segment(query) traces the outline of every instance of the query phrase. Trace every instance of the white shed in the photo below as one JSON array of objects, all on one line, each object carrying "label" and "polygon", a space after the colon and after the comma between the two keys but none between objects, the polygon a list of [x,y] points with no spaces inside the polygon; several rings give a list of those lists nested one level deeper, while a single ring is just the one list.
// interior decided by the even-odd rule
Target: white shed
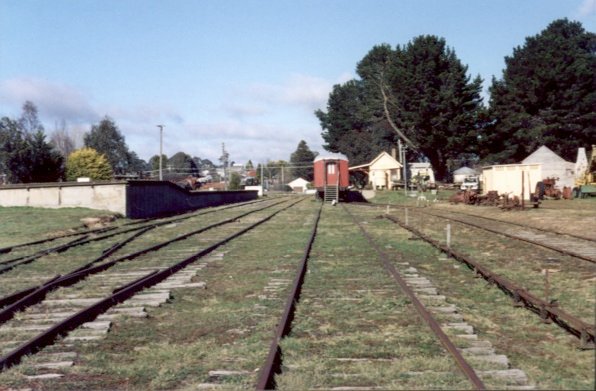
[{"label": "white shed", "polygon": [[541,168],[542,164],[537,163],[531,164],[516,164],[496,165],[483,167],[481,179],[483,183],[483,195],[491,191],[496,191],[500,194],[511,193],[514,195],[520,196],[522,192],[522,180],[524,189],[524,199],[530,199],[530,195],[534,190],[537,182],[541,181],[543,177]]},{"label": "white shed", "polygon": [[303,193],[307,190],[307,186],[310,182],[302,178],[298,178],[288,183],[288,186],[291,187],[294,192],[299,193]]},{"label": "white shed", "polygon": [[521,164],[541,164],[542,175],[541,180],[548,178],[557,178],[556,185],[562,190],[564,186],[573,187],[575,182],[575,163],[567,162],[547,147],[546,146],[542,146],[523,160]]},{"label": "white shed", "polygon": [[401,169],[403,166],[396,159],[386,152],[381,152],[378,156],[373,159],[370,163],[362,165],[350,167],[349,170],[360,170],[368,172],[368,181],[374,189],[390,189],[392,186],[392,182],[401,180]]},{"label": "white shed", "polygon": [[458,184],[459,184],[463,183],[464,179],[469,176],[475,176],[479,175],[477,171],[469,167],[465,166],[463,166],[453,172],[453,183]]}]

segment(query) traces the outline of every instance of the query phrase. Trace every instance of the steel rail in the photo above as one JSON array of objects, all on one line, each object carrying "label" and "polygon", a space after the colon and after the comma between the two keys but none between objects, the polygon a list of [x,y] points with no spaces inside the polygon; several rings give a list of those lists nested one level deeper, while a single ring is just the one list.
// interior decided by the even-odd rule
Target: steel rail
[{"label": "steel rail", "polygon": [[313,244],[315,239],[323,205],[322,203],[316,215],[308,241],[306,245],[295,277],[280,322],[278,322],[274,337],[271,343],[266,361],[260,370],[256,386],[256,390],[267,390],[276,388],[275,375],[281,373],[282,357],[282,350],[280,344],[281,340],[287,336],[290,332],[297,304],[300,300],[300,296],[304,279],[308,266],[308,261]]},{"label": "steel rail", "polygon": [[80,235],[85,235],[106,232],[112,230],[117,229],[117,227],[106,227],[98,229],[90,230],[86,230],[79,232],[60,235],[53,237],[24,243],[18,244],[11,246],[0,248],[0,254],[10,253],[13,249],[25,247],[48,242],[63,238]]},{"label": "steel rail", "polygon": [[[206,211],[203,210],[197,213],[196,211],[183,213],[183,216],[171,218],[162,222],[155,223],[153,221],[165,219],[165,217],[143,219],[122,224],[121,227],[126,226],[144,224],[142,223],[153,222],[149,225],[160,224],[168,224],[179,221],[223,210],[267,201],[268,200],[257,200],[243,203],[238,203],[222,207],[218,207],[212,208]],[[2,248],[0,248],[0,254],[8,253],[15,249],[44,243],[62,238],[79,235],[102,233],[112,230],[118,229],[120,227],[106,227],[98,229],[89,229],[75,233],[71,233],[34,241],[19,244]],[[23,256],[16,259],[1,261],[0,264],[7,263],[20,259],[26,258],[28,256]]]},{"label": "steel rail", "polygon": [[586,349],[593,348],[595,341],[595,326],[588,323],[568,313],[561,309],[555,304],[544,300],[533,295],[524,288],[493,272],[470,257],[456,251],[444,244],[427,236],[418,230],[401,222],[398,218],[385,214],[384,217],[396,224],[416,235],[443,252],[466,265],[476,273],[490,283],[494,284],[505,293],[513,297],[515,306],[523,306],[538,314],[545,321],[552,321],[576,337],[580,338],[581,347]]},{"label": "steel rail", "polygon": [[[458,211],[459,214],[466,216],[479,218],[500,223],[514,225],[519,227],[532,229],[548,233],[575,238],[592,242],[596,242],[596,239],[590,238],[585,236],[554,230],[547,229],[525,224],[514,222],[507,221],[495,218],[477,215],[476,214],[464,213]],[[402,208],[408,208],[404,205],[390,204],[373,204],[369,203],[359,202],[358,205],[373,206],[395,207]],[[426,214],[433,215],[433,214],[427,211],[417,210],[415,211]],[[442,210],[440,212],[453,213],[452,211]]]},{"label": "steel rail", "polygon": [[261,208],[243,213],[239,215],[184,234],[180,235],[173,239],[168,240],[126,255],[94,267],[92,265],[102,260],[117,249],[154,227],[147,227],[138,233],[110,248],[99,257],[77,269],[63,276],[58,276],[53,278],[38,286],[27,288],[24,290],[0,299],[0,303],[7,308],[0,309],[0,324],[4,323],[9,320],[19,311],[21,311],[32,305],[40,303],[48,293],[60,287],[65,287],[70,286],[80,281],[90,275],[102,272],[123,261],[134,259],[147,253],[155,251],[173,243],[184,240],[190,237],[220,226],[234,222],[243,217],[278,205],[286,201],[282,201]]},{"label": "steel rail", "polygon": [[415,293],[408,285],[396,268],[391,262],[386,254],[378,245],[355,217],[344,205],[341,206],[352,219],[354,223],[360,230],[369,243],[377,252],[380,260],[386,270],[394,279],[404,293],[408,296],[418,313],[431,329],[443,346],[452,357],[461,371],[474,387],[475,389],[482,390],[486,389],[485,385],[468,362],[465,359],[461,353],[441,328],[437,321],[418,298]]},{"label": "steel rail", "polygon": [[124,301],[143,289],[150,287],[160,282],[218,248],[236,238],[268,221],[278,214],[290,208],[303,200],[299,200],[232,234],[200,251],[169,267],[161,270],[156,270],[130,283],[124,285],[114,290],[111,295],[82,310],[44,331],[0,358],[0,372],[18,364],[25,355],[36,353],[44,347],[52,344],[59,336],[64,336],[84,323],[94,320],[99,315],[115,305]]},{"label": "steel rail", "polygon": [[[562,254],[578,258],[589,262],[596,263],[596,259],[576,252],[564,249],[545,243],[525,238],[494,229],[486,227],[482,225],[463,220],[456,217],[450,217],[426,211],[415,210],[416,212],[432,216],[454,221],[481,229],[507,237],[522,241],[558,252]],[[594,241],[594,240],[583,237],[551,231],[526,225],[518,223],[512,223],[501,220],[466,214],[466,216],[477,217],[498,222],[504,224],[517,225],[526,228],[533,229],[544,232],[563,236],[565,235],[579,239],[589,241]],[[402,208],[406,208],[400,205],[384,204],[364,204],[362,205],[376,206],[374,205],[393,206]]]},{"label": "steel rail", "polygon": [[[567,255],[571,256],[594,263],[596,263],[596,259],[576,252],[564,249],[548,244],[525,238],[501,231],[463,220],[456,217],[449,217],[438,214],[428,212],[420,212],[428,215],[454,221],[488,231],[494,233],[542,247]],[[500,221],[505,224],[509,224],[508,222],[504,222]]]},{"label": "steel rail", "polygon": [[62,245],[39,251],[29,256],[23,256],[9,260],[0,261],[0,264],[7,264],[9,265],[0,269],[0,274],[5,273],[20,265],[28,264],[48,254],[58,252],[63,252],[73,247],[86,244],[95,241],[103,240],[113,236],[144,229],[148,227],[155,227],[173,223],[194,217],[230,208],[236,207],[239,205],[233,205],[227,207],[209,211],[205,213],[197,213],[185,216],[158,222],[151,223],[143,226],[139,226],[125,229],[105,235],[91,238],[85,237],[76,239],[71,242]]}]

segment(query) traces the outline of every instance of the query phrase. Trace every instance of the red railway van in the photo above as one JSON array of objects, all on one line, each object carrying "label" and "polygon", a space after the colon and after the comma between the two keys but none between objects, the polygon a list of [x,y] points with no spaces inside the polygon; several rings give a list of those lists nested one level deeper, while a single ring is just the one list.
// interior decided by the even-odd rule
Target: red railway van
[{"label": "red railway van", "polygon": [[316,157],[314,161],[314,186],[317,191],[317,195],[327,201],[338,201],[348,189],[349,185],[348,158],[344,155],[339,153],[329,153]]}]

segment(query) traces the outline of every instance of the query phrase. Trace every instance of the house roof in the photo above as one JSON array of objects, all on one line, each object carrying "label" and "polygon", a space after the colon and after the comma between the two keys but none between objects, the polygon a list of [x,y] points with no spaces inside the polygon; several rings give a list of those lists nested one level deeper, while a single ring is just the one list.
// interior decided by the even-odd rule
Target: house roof
[{"label": "house roof", "polygon": [[466,166],[464,166],[458,169],[453,172],[454,175],[470,175],[477,174],[476,170]]},{"label": "house roof", "polygon": [[522,164],[535,163],[569,163],[563,159],[550,149],[543,145],[527,157],[521,162]]},{"label": "house roof", "polygon": [[401,168],[402,164],[399,162],[389,154],[387,152],[383,151],[378,155],[369,163],[361,165],[349,167],[349,170],[352,170],[369,168],[377,163],[382,159],[384,159],[389,162],[390,166],[391,165],[395,167],[385,167],[385,169],[394,168]]},{"label": "house roof", "polygon": [[409,163],[410,168],[422,168],[427,169],[431,168],[431,163],[427,162],[411,162],[413,163]]},{"label": "house roof", "polygon": [[302,178],[298,178],[288,183],[288,186],[293,187],[302,187],[309,183],[310,182]]}]

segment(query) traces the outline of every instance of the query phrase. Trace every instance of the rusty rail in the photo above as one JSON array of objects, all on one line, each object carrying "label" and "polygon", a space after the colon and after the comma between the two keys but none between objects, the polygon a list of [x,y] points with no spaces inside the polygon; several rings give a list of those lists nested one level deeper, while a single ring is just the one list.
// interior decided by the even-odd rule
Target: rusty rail
[{"label": "rusty rail", "polygon": [[177,237],[120,257],[111,261],[92,267],[96,263],[102,260],[135,238],[151,229],[156,227],[156,225],[146,227],[125,240],[120,242],[105,250],[101,256],[65,275],[55,277],[39,286],[31,287],[0,299],[0,307],[7,306],[0,311],[0,324],[4,323],[12,318],[16,312],[21,311],[32,305],[36,304],[42,301],[48,293],[60,287],[65,287],[70,286],[82,280],[90,275],[102,272],[123,261],[134,259],[147,253],[158,250],[175,242],[187,239],[189,237],[223,225],[231,223],[250,214],[267,209],[285,202],[281,201],[264,207],[243,213],[239,215],[184,234]]},{"label": "rusty rail", "polygon": [[64,336],[84,323],[94,320],[97,316],[119,303],[124,301],[143,289],[150,287],[160,282],[221,246],[268,221],[278,214],[290,208],[303,200],[299,200],[236,232],[168,268],[154,271],[132,282],[115,289],[112,294],[92,305],[83,309],[19,346],[4,356],[0,358],[0,372],[18,364],[25,355],[36,353],[44,347],[52,344],[59,336]]},{"label": "rusty rail", "polygon": [[[416,212],[432,216],[454,221],[465,224],[491,232],[542,247],[567,255],[575,257],[589,262],[596,263],[596,259],[576,252],[564,249],[541,242],[525,238],[494,229],[478,224],[474,223],[455,217],[443,215],[439,213],[432,213],[428,211],[416,210]],[[591,242],[596,242],[596,240],[587,237],[540,228],[519,223],[512,222],[481,216],[470,214],[463,214],[463,215],[475,218],[498,222],[499,223],[512,225],[552,234],[560,235]],[[376,204],[360,203],[360,205],[373,206],[383,206],[405,208],[405,206],[392,204]]]},{"label": "rusty rail", "polygon": [[351,213],[342,205],[344,209],[353,220],[369,243],[377,252],[380,260],[386,270],[394,279],[405,294],[409,297],[418,313],[431,329],[440,341],[443,346],[453,358],[461,371],[477,390],[482,390],[486,389],[486,387],[473,369],[450,339],[443,331],[438,323],[418,298],[413,290],[408,286],[406,282],[384,252]]},{"label": "rusty rail", "polygon": [[259,373],[256,388],[258,390],[267,390],[276,388],[275,375],[281,373],[282,355],[282,350],[280,344],[281,340],[290,333],[296,307],[300,299],[300,295],[306,272],[311,249],[315,239],[323,205],[322,203],[315,218],[311,233],[300,262],[296,276],[293,282],[292,288],[288,297],[284,311],[273,338],[266,361]]},{"label": "rusty rail", "polygon": [[447,246],[429,237],[418,230],[405,224],[395,217],[388,215],[384,215],[384,217],[421,238],[443,252],[466,265],[476,273],[490,283],[497,285],[502,291],[511,296],[514,300],[514,304],[518,306],[524,306],[537,314],[545,321],[552,321],[576,337],[580,338],[581,347],[586,349],[594,347],[595,339],[595,327],[572,315],[562,310],[558,306],[537,297],[533,295],[522,287],[499,275],[493,272],[468,256],[458,252]]}]

